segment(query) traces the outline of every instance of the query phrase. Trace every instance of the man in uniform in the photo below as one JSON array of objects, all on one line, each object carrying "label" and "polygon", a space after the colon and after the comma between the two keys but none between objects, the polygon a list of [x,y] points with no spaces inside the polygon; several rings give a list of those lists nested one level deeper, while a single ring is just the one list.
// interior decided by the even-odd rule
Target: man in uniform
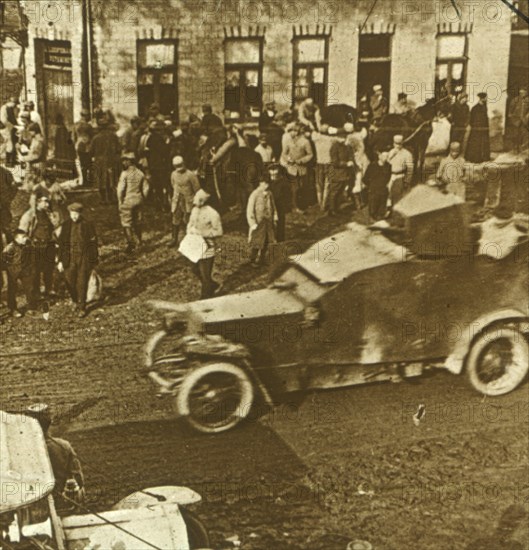
[{"label": "man in uniform", "polygon": [[17,132],[17,128],[18,108],[19,100],[13,96],[4,104],[0,108],[0,127],[4,140],[6,143],[6,165],[11,167],[16,164],[17,150],[16,152]]},{"label": "man in uniform", "polygon": [[470,109],[468,105],[468,94],[461,92],[452,107],[451,114],[451,121],[452,125],[450,138],[451,142],[457,142],[463,144],[464,142],[466,132],[470,119]]},{"label": "man in uniform", "polygon": [[382,85],[378,84],[373,87],[373,94],[370,99],[370,107],[372,115],[372,122],[376,124],[380,122],[385,115],[387,114],[388,110],[388,102],[383,93]]},{"label": "man in uniform", "polygon": [[146,197],[148,193],[148,184],[144,174],[135,164],[135,156],[133,152],[126,152],[121,155],[123,170],[120,176],[117,188],[117,198],[121,224],[123,228],[127,243],[126,253],[132,253],[136,247],[135,236],[140,247],[142,243],[141,218],[141,209]]},{"label": "man in uniform", "polygon": [[86,303],[89,278],[92,270],[98,262],[98,251],[97,238],[94,225],[82,217],[83,205],[77,202],[69,205],[70,219],[64,222],[58,239],[58,271],[64,273],[68,288],[73,302],[78,310],[78,317],[86,317]]},{"label": "man in uniform", "polygon": [[286,169],[291,184],[292,202],[292,207],[295,213],[301,212],[298,206],[299,191],[307,187],[306,183],[308,170],[307,166],[313,158],[313,152],[309,141],[305,136],[301,134],[301,129],[297,123],[290,123],[287,127],[287,132],[283,138],[283,148],[280,162]]},{"label": "man in uniform", "polygon": [[171,183],[173,191],[171,204],[172,222],[172,239],[169,246],[178,246],[179,242],[179,233],[182,228],[185,231],[193,205],[193,198],[200,188],[200,185],[197,176],[191,171],[187,169],[182,156],[175,156],[172,161],[174,169],[171,175]]},{"label": "man in uniform", "polygon": [[470,123],[471,129],[467,145],[465,157],[469,162],[478,164],[490,161],[490,147],[489,124],[487,105],[487,93],[478,93],[479,102],[472,108],[470,115]]},{"label": "man in uniform", "polygon": [[120,145],[119,140],[113,129],[108,117],[105,113],[98,121],[99,130],[92,140],[90,147],[91,155],[93,159],[94,173],[102,203],[105,204],[114,200],[115,173],[119,158],[120,150]]},{"label": "man in uniform", "polygon": [[412,102],[408,101],[406,93],[399,93],[397,101],[393,106],[393,112],[400,115],[404,116],[408,116],[415,107]]},{"label": "man in uniform", "polygon": [[389,153],[388,160],[392,168],[391,173],[391,177],[389,185],[389,201],[392,206],[402,198],[409,188],[413,171],[414,162],[412,153],[404,147],[404,140],[402,135],[395,135],[393,141],[393,147]]},{"label": "man in uniform", "polygon": [[91,160],[90,150],[90,146],[93,135],[93,128],[90,122],[90,111],[87,109],[81,109],[81,119],[75,124],[74,131],[74,136],[75,148],[79,161],[81,170],[82,182],[82,186],[88,186]]},{"label": "man in uniform", "polygon": [[25,231],[28,236],[31,240],[34,247],[35,257],[35,287],[34,292],[36,297],[40,295],[40,287],[41,273],[43,281],[45,297],[51,294],[53,283],[53,274],[55,266],[55,247],[53,235],[54,227],[51,217],[50,204],[50,200],[46,192],[41,188],[35,192],[35,206],[28,209],[22,216],[19,222],[19,228]]},{"label": "man in uniform", "polygon": [[43,431],[54,476],[56,481],[54,491],[55,495],[61,495],[65,488],[66,482],[73,479],[77,484],[80,494],[84,495],[84,477],[81,465],[76,453],[71,444],[66,440],[54,437],[49,434],[49,429],[51,425],[51,416],[48,405],[42,403],[38,403],[28,407],[27,411],[27,415],[38,420]]}]

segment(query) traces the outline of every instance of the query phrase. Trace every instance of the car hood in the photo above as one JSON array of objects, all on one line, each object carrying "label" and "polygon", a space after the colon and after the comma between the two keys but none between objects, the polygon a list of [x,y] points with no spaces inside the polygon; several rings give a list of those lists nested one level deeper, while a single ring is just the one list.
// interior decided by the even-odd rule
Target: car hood
[{"label": "car hood", "polygon": [[350,223],[346,231],[334,235],[316,243],[301,255],[289,257],[292,264],[296,264],[313,277],[321,284],[333,284],[338,283],[355,273],[388,264],[404,262],[409,253],[405,247],[395,244],[383,235],[364,226],[356,223]]},{"label": "car hood", "polygon": [[220,323],[235,320],[271,317],[302,312],[304,308],[303,302],[288,290],[267,288],[248,292],[228,295],[220,297],[188,303],[183,306],[181,311],[186,313],[193,319],[206,324]]}]

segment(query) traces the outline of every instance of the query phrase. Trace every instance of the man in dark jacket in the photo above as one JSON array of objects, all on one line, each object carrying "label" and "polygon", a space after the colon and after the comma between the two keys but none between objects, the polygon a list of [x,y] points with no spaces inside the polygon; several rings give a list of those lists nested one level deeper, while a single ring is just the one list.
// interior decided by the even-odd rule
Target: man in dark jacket
[{"label": "man in dark jacket", "polygon": [[277,221],[275,229],[277,242],[283,242],[285,239],[285,234],[286,214],[290,212],[291,198],[291,192],[290,183],[287,178],[281,165],[274,163],[268,167],[268,179],[270,184],[270,188],[275,202],[277,217]]},{"label": "man in dark jacket", "polygon": [[1,166],[0,167],[0,230],[5,236],[9,243],[12,239],[11,227],[12,221],[11,204],[17,192],[17,188],[12,173],[8,170]]},{"label": "man in dark jacket", "polygon": [[162,208],[169,209],[170,203],[170,185],[171,163],[169,146],[165,138],[165,126],[162,120],[154,120],[149,125],[149,135],[146,141],[146,147],[145,151],[148,165],[148,171],[150,175],[154,201]]},{"label": "man in dark jacket", "polygon": [[76,305],[80,317],[86,317],[86,303],[88,284],[91,272],[98,262],[98,249],[96,232],[93,224],[85,219],[82,214],[83,205],[79,203],[74,203],[68,206],[71,218],[63,223],[58,240],[58,270],[64,273],[66,281],[72,300]]},{"label": "man in dark jacket", "polygon": [[471,109],[470,120],[471,129],[468,141],[465,158],[468,162],[475,163],[481,163],[490,161],[490,149],[489,122],[487,108],[487,93],[478,93],[479,102]]},{"label": "man in dark jacket", "polygon": [[340,205],[344,190],[347,184],[351,179],[353,173],[354,161],[354,150],[345,143],[346,131],[340,128],[336,136],[336,140],[331,146],[330,153],[331,163],[328,176],[329,180],[329,188],[328,201],[326,206],[326,210],[329,215],[336,215],[339,211]]},{"label": "man in dark jacket", "polygon": [[7,304],[11,316],[16,317],[20,317],[23,315],[17,310],[16,293],[17,281],[20,281],[21,285],[26,296],[28,311],[33,312],[37,310],[37,301],[34,282],[35,281],[34,250],[30,240],[26,232],[21,229],[17,229],[14,234],[14,240],[5,247],[2,256],[2,269],[5,269],[7,273]]},{"label": "man in dark jacket", "polygon": [[42,276],[45,292],[45,296],[49,296],[52,290],[53,282],[53,274],[55,266],[55,257],[54,228],[51,216],[50,205],[50,199],[44,190],[38,189],[35,193],[35,206],[28,209],[21,218],[19,222],[19,228],[24,230],[31,240],[34,247],[35,255],[35,295],[40,296],[40,281]]},{"label": "man in dark jacket", "polygon": [[203,115],[201,123],[201,129],[203,134],[208,136],[212,134],[216,129],[224,127],[223,126],[222,120],[216,115],[213,112],[211,105],[207,104],[202,106],[202,111]]},{"label": "man in dark jacket", "polygon": [[466,93],[462,92],[458,97],[451,110],[451,124],[452,122],[451,131],[450,142],[457,142],[463,144],[466,132],[470,119],[470,109],[468,105],[468,96]]},{"label": "man in dark jacket", "polygon": [[363,179],[367,189],[368,197],[368,204],[369,214],[372,219],[376,221],[383,219],[386,215],[387,209],[388,189],[391,177],[391,166],[388,161],[388,151],[381,149],[376,152],[378,157],[377,161],[371,162],[367,169]]},{"label": "man in dark jacket", "polygon": [[93,159],[94,174],[98,189],[103,203],[112,202],[115,200],[115,187],[120,156],[120,146],[119,139],[115,133],[106,115],[103,115],[98,121],[99,130],[92,140],[90,147],[91,154]]}]

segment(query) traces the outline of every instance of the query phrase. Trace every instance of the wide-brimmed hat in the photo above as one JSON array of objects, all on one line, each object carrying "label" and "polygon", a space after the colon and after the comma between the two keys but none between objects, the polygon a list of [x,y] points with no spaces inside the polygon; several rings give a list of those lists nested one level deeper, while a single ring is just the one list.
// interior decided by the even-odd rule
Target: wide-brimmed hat
[{"label": "wide-brimmed hat", "polygon": [[82,204],[78,202],[75,202],[68,205],[68,210],[71,212],[76,212],[80,213],[82,212],[84,208],[83,204]]},{"label": "wide-brimmed hat", "polygon": [[373,86],[373,91],[377,92],[378,91],[382,91],[383,89],[382,85],[378,84],[377,84]]}]

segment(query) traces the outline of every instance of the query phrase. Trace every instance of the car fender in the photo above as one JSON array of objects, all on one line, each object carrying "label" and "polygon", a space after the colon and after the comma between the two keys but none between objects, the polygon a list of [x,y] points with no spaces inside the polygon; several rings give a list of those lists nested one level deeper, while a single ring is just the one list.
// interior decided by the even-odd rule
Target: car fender
[{"label": "car fender", "polygon": [[503,309],[488,313],[474,320],[469,326],[467,331],[462,331],[461,337],[456,343],[451,353],[446,359],[444,363],[444,367],[451,372],[455,374],[460,374],[463,370],[466,357],[474,340],[487,328],[499,322],[505,322],[525,320],[529,320],[528,314],[513,308],[511,309]]},{"label": "car fender", "polygon": [[177,504],[180,506],[186,506],[200,502],[202,499],[201,495],[188,487],[178,486],[159,486],[144,489],[130,494],[114,505],[112,509],[114,510],[135,509],[164,504]]}]

